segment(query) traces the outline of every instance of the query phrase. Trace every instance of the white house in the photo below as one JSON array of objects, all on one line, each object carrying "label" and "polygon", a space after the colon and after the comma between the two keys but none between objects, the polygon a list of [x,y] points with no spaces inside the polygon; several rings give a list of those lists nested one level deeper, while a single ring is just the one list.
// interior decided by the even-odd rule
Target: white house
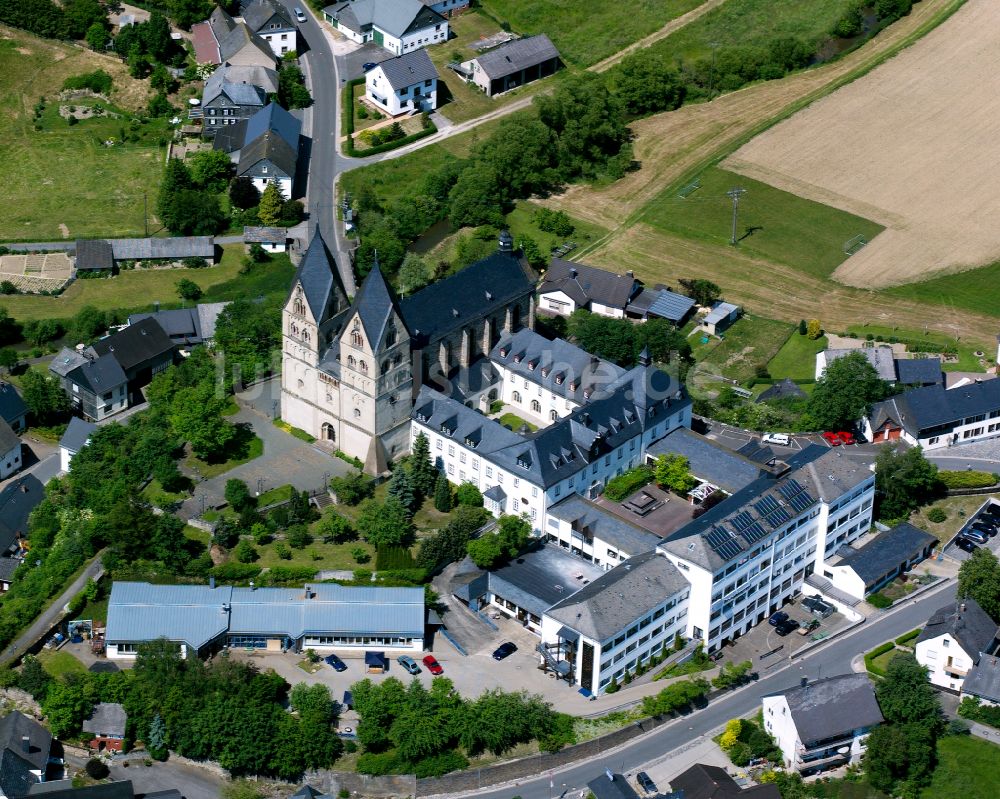
[{"label": "white house", "polygon": [[566,316],[581,308],[596,314],[617,318],[624,318],[628,304],[642,291],[642,284],[631,271],[621,275],[580,263],[568,261],[553,257],[538,288],[539,309],[548,313]]},{"label": "white house", "polygon": [[437,90],[438,72],[423,48],[381,62],[365,74],[367,99],[391,116],[409,113],[435,110],[437,106]]},{"label": "white house", "polygon": [[248,177],[259,191],[263,192],[270,183],[276,184],[285,199],[291,199],[295,180],[301,128],[301,122],[276,103],[270,103],[247,120],[245,141],[239,152],[236,173],[238,177]]},{"label": "white house", "polygon": [[69,472],[71,468],[71,462],[74,456],[86,446],[97,427],[95,424],[73,417],[70,421],[59,443],[60,457],[60,468],[62,472]]},{"label": "white house", "polygon": [[874,368],[879,378],[888,382],[894,382],[907,386],[925,386],[944,383],[940,358],[897,358],[890,345],[878,345],[874,346],[861,346],[849,349],[828,349],[817,353],[815,365],[815,379],[821,379],[831,362],[853,353],[860,353]]},{"label": "white house", "polygon": [[371,41],[397,56],[432,44],[447,42],[449,35],[449,24],[445,17],[419,0],[350,0],[328,6],[323,9],[324,18],[346,37],[360,44]]},{"label": "white house", "polygon": [[287,8],[274,0],[252,0],[243,9],[242,16],[249,29],[269,44],[274,54],[279,57],[296,50],[297,29]]},{"label": "white house", "polygon": [[870,731],[884,721],[871,682],[866,674],[848,674],[826,678],[805,684],[785,692],[762,697],[762,708],[765,730],[773,736],[782,752],[785,767],[806,774],[859,762],[865,750],[865,743]]},{"label": "white house", "polygon": [[0,418],[0,480],[4,480],[19,471],[23,465],[21,441],[12,428],[4,419]]},{"label": "white house", "polygon": [[262,226],[244,226],[243,239],[245,245],[259,244],[265,251],[271,253],[286,252],[288,248],[289,236],[287,229],[283,228]]},{"label": "white house", "polygon": [[938,609],[930,618],[915,642],[915,653],[917,661],[928,668],[928,677],[931,683],[941,688],[956,692],[962,692],[965,677],[981,658],[981,653],[992,654],[997,646],[998,626],[973,599],[962,599]]},{"label": "white house", "polygon": [[618,516],[609,512],[577,493],[548,508],[544,533],[547,540],[607,570],[614,569],[620,562],[655,549],[661,537]]}]

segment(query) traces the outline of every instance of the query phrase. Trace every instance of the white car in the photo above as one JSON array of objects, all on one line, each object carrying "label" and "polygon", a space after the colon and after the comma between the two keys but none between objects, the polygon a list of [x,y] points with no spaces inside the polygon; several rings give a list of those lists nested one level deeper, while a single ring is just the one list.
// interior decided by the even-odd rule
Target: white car
[{"label": "white car", "polygon": [[769,444],[774,444],[784,446],[790,446],[790,439],[789,435],[782,433],[768,433],[764,433],[762,437],[762,443]]},{"label": "white car", "polygon": [[306,23],[307,19],[303,11],[300,7],[295,7],[294,12],[296,19],[299,23]]}]

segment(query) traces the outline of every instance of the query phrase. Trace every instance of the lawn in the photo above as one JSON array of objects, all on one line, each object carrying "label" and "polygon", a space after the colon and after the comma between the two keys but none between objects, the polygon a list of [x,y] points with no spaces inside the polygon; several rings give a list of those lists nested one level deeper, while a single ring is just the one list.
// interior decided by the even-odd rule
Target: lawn
[{"label": "lawn", "polygon": [[[585,247],[606,235],[608,231],[600,226],[571,217],[575,230],[567,237],[559,237],[554,234],[540,230],[534,220],[534,215],[541,206],[536,203],[528,201],[519,201],[513,211],[506,216],[506,221],[512,235],[517,242],[524,235],[534,240],[544,254],[548,254],[555,247],[570,241],[577,243],[577,250]],[[566,257],[572,259],[573,255],[572,250]]]},{"label": "lawn", "polygon": [[[974,513],[988,498],[987,496],[954,496],[945,498],[933,504],[921,508],[911,516],[910,522],[937,537],[942,543],[951,539],[965,523],[970,515]],[[937,523],[931,522],[927,517],[927,513],[932,507],[944,510],[947,516],[944,522]]]},{"label": "lawn", "polygon": [[921,332],[886,326],[866,324],[849,325],[848,331],[863,338],[868,335],[881,336],[886,340],[892,337],[925,340],[929,343],[957,348],[957,360],[943,363],[943,371],[968,371],[983,372],[992,360],[993,353],[985,353],[982,360],[973,354],[980,348],[974,344],[964,344],[949,336],[934,332]]},{"label": "lawn", "polygon": [[108,610],[109,599],[105,598],[91,602],[88,602],[85,606],[77,615],[79,619],[89,619],[96,622],[106,623]]},{"label": "lawn", "polygon": [[475,86],[468,83],[446,65],[450,62],[464,62],[478,55],[469,45],[501,31],[500,27],[487,16],[477,11],[472,11],[450,19],[451,37],[447,42],[425,48],[440,76],[438,87],[438,107],[442,114],[453,122],[460,122],[478,117],[502,105],[504,100],[519,92],[508,93],[498,102],[488,97]]},{"label": "lawn", "polygon": [[371,165],[344,173],[340,180],[341,192],[357,196],[361,187],[366,184],[370,184],[383,205],[388,207],[401,198],[419,193],[417,188],[426,174],[439,170],[444,164],[453,160],[454,156],[440,144],[432,144],[401,157],[381,161]]},{"label": "lawn", "polygon": [[361,567],[352,555],[352,551],[359,547],[369,554],[371,559],[365,566],[374,562],[375,549],[362,541],[357,541],[340,544],[327,544],[317,540],[301,549],[294,549],[285,544],[285,548],[291,553],[291,558],[286,560],[279,558],[276,549],[276,542],[264,545],[255,545],[261,558],[254,564],[266,568],[280,566],[313,568],[319,570],[353,570]]},{"label": "lawn", "polygon": [[658,30],[671,20],[701,4],[704,0],[643,0],[625,7],[612,3],[597,3],[580,0],[537,0],[529,3],[522,0],[483,0],[482,7],[500,23],[507,22],[513,30],[524,35],[547,34],[560,51],[565,62],[577,66],[587,66],[615,53],[632,43]]},{"label": "lawn", "polygon": [[197,458],[192,454],[188,454],[183,461],[183,465],[205,479],[216,477],[256,458],[263,454],[263,441],[258,437],[254,435],[249,427],[237,426],[238,433],[231,441],[223,455],[218,460],[206,461]]},{"label": "lawn", "polygon": [[159,508],[168,509],[173,504],[182,502],[190,495],[189,492],[168,492],[163,489],[159,481],[155,478],[142,490],[142,496],[153,505]]},{"label": "lawn", "polygon": [[843,250],[844,243],[859,233],[873,239],[884,228],[873,222],[716,167],[709,167],[698,176],[702,186],[684,198],[671,191],[663,193],[647,207],[642,220],[663,231],[716,244],[728,245],[731,239],[732,201],[726,192],[739,186],[747,191],[740,198],[737,232],[738,246],[742,252],[795,267],[814,277],[827,278],[847,257]]},{"label": "lawn", "polygon": [[815,354],[827,348],[827,337],[821,336],[814,341],[805,336],[801,335],[795,330],[768,364],[768,370],[772,378],[779,379],[788,377],[794,380],[810,380],[814,378],[815,372]]},{"label": "lawn", "polygon": [[1000,748],[994,744],[971,736],[950,736],[939,739],[937,747],[938,763],[929,786],[921,792],[922,799],[994,799],[1000,795],[1000,769],[996,768],[1000,760]]},{"label": "lawn", "polygon": [[[144,235],[143,196],[148,195],[151,210],[163,168],[167,130],[165,119],[141,124],[120,106],[135,109],[145,104],[149,85],[129,78],[124,65],[115,59],[4,27],[0,47],[0,157],[5,165],[3,213],[0,217],[0,240],[40,241],[87,236],[109,236]],[[67,77],[99,69],[112,73],[115,83],[108,110],[120,116],[85,119],[74,125],[58,115],[57,95]],[[34,130],[33,109],[43,95],[47,99],[39,130]],[[138,141],[121,144],[123,130]],[[117,143],[109,148],[103,143],[113,137]],[[87,105],[87,101],[75,100],[64,104]]]},{"label": "lawn", "polygon": [[955,313],[966,310],[1000,317],[1000,261],[987,266],[941,276],[913,283],[882,289],[883,293],[911,300],[945,305]]},{"label": "lawn", "polygon": [[525,420],[513,413],[507,412],[496,419],[502,424],[510,428],[516,432],[525,424],[533,432],[537,430],[538,426]]},{"label": "lawn", "polygon": [[154,302],[160,302],[160,308],[180,307],[181,303],[176,293],[176,283],[183,278],[190,279],[203,289],[202,303],[248,298],[283,299],[289,288],[294,271],[286,254],[274,254],[271,262],[254,266],[247,275],[239,275],[243,257],[243,246],[226,245],[220,264],[202,269],[146,269],[125,271],[114,277],[76,280],[61,296],[20,295],[3,297],[2,305],[20,322],[41,318],[68,319],[88,304],[102,310],[119,310],[131,312],[149,310]]},{"label": "lawn", "polygon": [[83,663],[70,653],[65,651],[57,651],[43,648],[36,657],[48,673],[57,678],[72,674],[85,674],[87,670]]},{"label": "lawn", "polygon": [[701,369],[742,383],[755,376],[755,366],[768,364],[785,343],[794,328],[792,324],[749,315],[745,315],[726,331],[722,340],[712,339],[705,345],[692,341],[698,365]]}]

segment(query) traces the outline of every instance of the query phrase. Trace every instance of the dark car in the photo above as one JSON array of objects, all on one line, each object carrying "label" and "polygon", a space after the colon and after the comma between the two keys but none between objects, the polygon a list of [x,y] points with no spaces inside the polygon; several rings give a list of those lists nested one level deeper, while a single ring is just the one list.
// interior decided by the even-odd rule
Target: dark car
[{"label": "dark car", "polygon": [[362,67],[363,71],[366,72],[376,67],[378,63],[374,62],[365,62]]},{"label": "dark car", "polygon": [[432,675],[439,675],[443,674],[443,669],[436,659],[431,655],[427,655],[422,658],[423,663]]},{"label": "dark car", "polygon": [[511,642],[505,642],[498,647],[492,654],[493,659],[499,661],[504,659],[513,653],[517,651],[517,646]]},{"label": "dark car", "polygon": [[645,771],[636,774],[636,779],[641,788],[648,793],[657,793],[658,791],[657,787]]},{"label": "dark car", "polygon": [[971,525],[971,529],[975,531],[986,535],[989,537],[994,537],[997,533],[997,527],[979,522],[976,522]]},{"label": "dark car", "polygon": [[341,672],[346,671],[347,667],[344,663],[338,656],[331,654],[325,658],[325,662],[337,672]]},{"label": "dark car", "polygon": [[995,532],[1000,526],[1000,521],[991,516],[984,514],[980,514],[973,522],[972,526],[978,529],[982,529]]},{"label": "dark car", "polygon": [[956,541],[956,546],[960,549],[968,553],[971,553],[975,551],[979,548],[977,544],[965,538],[958,538]]},{"label": "dark car", "polygon": [[967,529],[962,534],[962,536],[979,544],[984,544],[988,543],[989,537],[987,533],[974,529]]},{"label": "dark car", "polygon": [[769,618],[768,623],[772,626],[776,626],[783,622],[785,622],[789,617],[787,613],[780,611],[773,613]]},{"label": "dark car", "polygon": [[991,504],[983,509],[983,513],[995,518],[1000,519],[1000,504]]},{"label": "dark car", "polygon": [[795,630],[800,626],[798,621],[791,619],[787,619],[776,625],[776,631],[779,636],[786,636]]}]

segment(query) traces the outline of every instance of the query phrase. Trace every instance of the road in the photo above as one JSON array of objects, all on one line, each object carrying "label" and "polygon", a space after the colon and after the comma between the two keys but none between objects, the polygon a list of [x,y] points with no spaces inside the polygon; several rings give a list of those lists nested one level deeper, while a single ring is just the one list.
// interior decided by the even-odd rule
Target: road
[{"label": "road", "polygon": [[760,680],[712,702],[708,707],[674,721],[600,757],[511,785],[475,793],[476,799],[508,799],[515,794],[527,799],[551,799],[555,795],[550,787],[550,780],[559,787],[555,793],[567,799],[577,796],[578,792],[607,769],[622,773],[632,773],[700,737],[708,737],[731,718],[750,714],[758,708],[761,696],[793,687],[803,675],[812,679],[851,672],[852,659],[882,643],[922,625],[936,608],[955,599],[955,582],[948,583],[883,615],[828,643],[820,645],[807,654],[765,674],[762,667]]}]

